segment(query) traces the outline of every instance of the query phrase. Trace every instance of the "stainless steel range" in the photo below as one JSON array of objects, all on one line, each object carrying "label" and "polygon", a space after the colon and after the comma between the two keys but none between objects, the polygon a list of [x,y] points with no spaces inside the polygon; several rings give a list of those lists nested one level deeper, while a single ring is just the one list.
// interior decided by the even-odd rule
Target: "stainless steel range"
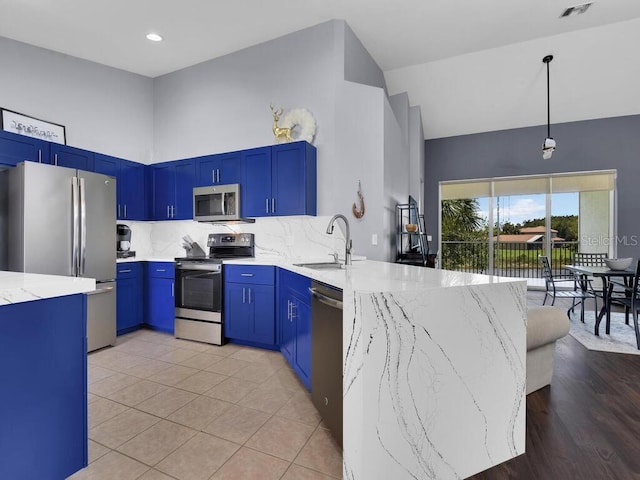
[{"label": "stainless steel range", "polygon": [[225,344],[223,316],[223,286],[222,263],[223,259],[254,257],[254,235],[246,232],[241,234],[210,234],[208,238],[209,255],[200,257],[191,257],[175,258],[175,337],[219,345]]}]

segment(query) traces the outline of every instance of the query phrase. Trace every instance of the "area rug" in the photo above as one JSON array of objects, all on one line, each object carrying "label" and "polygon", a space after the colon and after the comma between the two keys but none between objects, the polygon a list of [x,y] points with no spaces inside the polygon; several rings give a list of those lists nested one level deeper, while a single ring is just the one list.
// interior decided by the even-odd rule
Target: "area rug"
[{"label": "area rug", "polygon": [[612,312],[611,315],[610,335],[605,334],[605,326],[606,319],[601,320],[598,337],[594,333],[595,315],[593,311],[585,311],[585,324],[580,321],[579,310],[570,316],[570,334],[588,349],[593,350],[640,355],[640,351],[637,347],[634,327],[631,314],[629,320],[629,325],[625,325],[625,318],[624,313]]}]

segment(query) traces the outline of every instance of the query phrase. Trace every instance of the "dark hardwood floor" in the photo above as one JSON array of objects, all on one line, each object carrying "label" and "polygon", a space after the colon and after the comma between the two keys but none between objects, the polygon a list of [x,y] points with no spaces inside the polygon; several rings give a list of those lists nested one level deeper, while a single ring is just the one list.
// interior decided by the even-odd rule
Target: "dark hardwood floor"
[{"label": "dark hardwood floor", "polygon": [[[575,479],[593,480],[606,479],[640,479],[640,355],[617,354],[588,350],[568,334],[556,344],[554,377],[551,385],[527,396],[526,403],[526,453],[509,461],[469,478],[476,480],[526,479],[564,480]],[[528,294],[529,302],[541,304],[542,296],[536,292]]]}]

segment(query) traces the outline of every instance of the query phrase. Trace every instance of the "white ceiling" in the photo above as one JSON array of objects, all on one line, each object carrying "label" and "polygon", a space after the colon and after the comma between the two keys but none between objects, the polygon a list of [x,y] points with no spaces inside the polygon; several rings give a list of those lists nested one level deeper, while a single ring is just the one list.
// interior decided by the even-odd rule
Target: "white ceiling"
[{"label": "white ceiling", "polygon": [[[597,0],[584,15],[558,19],[563,9],[576,4],[569,0],[281,0],[273,3],[263,0],[235,0],[222,2],[218,0],[112,0],[99,2],[83,0],[0,0],[0,35],[9,38],[150,77],[155,77],[220,56],[332,19],[345,19],[381,68],[385,71],[538,38],[640,17],[640,0]],[[152,43],[144,38],[149,31],[159,32],[166,40],[160,43]]]}]

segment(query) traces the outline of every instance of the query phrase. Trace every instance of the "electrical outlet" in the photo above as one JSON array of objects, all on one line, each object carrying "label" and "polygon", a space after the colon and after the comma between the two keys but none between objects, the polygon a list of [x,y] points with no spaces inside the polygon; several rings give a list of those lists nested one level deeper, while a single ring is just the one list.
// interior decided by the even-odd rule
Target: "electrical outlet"
[{"label": "electrical outlet", "polygon": [[377,234],[372,234],[371,239],[371,244],[375,246],[378,244],[378,238]]},{"label": "electrical outlet", "polygon": [[427,241],[431,242],[432,241],[432,237],[431,235],[427,235]]}]

